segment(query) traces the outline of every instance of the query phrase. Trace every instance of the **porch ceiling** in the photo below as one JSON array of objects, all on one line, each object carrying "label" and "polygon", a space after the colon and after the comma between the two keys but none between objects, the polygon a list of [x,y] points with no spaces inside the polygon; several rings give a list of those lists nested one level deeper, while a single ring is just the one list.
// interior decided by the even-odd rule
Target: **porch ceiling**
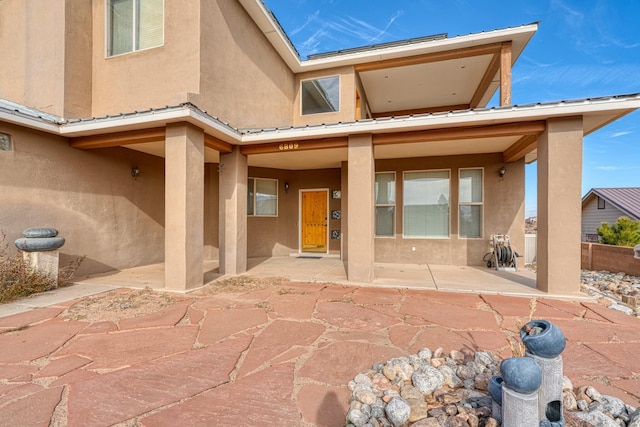
[{"label": "porch ceiling", "polygon": [[[505,151],[519,140],[520,136],[505,136],[505,137],[453,139],[437,141],[402,143],[379,145],[374,145],[374,158],[379,159],[386,159],[473,154],[501,153]],[[334,168],[340,168],[342,162],[348,160],[347,148],[334,148],[317,150],[278,152],[274,153],[252,154],[248,156],[248,166],[293,170],[300,170]]]},{"label": "porch ceiling", "polygon": [[[152,155],[164,158],[165,156],[165,145],[164,141],[156,141],[158,142],[153,142],[133,144],[124,146],[126,148],[141,152]],[[204,153],[205,157],[205,163],[219,163],[220,156],[218,151],[209,147],[205,147]]]},{"label": "porch ceiling", "polygon": [[385,113],[398,112],[399,114],[421,110],[427,111],[449,105],[451,109],[468,109],[473,103],[479,89],[484,101],[488,101],[488,97],[495,92],[499,83],[497,75],[494,70],[492,78],[487,87],[482,87],[483,79],[490,67],[495,54],[486,54],[480,56],[466,57],[438,62],[430,62],[414,65],[398,66],[367,71],[361,71],[359,74],[370,109],[374,116]]}]

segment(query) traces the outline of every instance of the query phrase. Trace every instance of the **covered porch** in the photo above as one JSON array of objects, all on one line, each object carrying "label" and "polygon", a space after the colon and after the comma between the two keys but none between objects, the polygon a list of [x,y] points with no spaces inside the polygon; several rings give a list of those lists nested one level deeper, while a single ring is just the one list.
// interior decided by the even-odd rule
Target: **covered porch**
[{"label": "covered porch", "polygon": [[[290,257],[249,258],[246,272],[241,276],[260,278],[276,278],[299,282],[326,283],[354,286],[387,287],[452,292],[476,293],[539,297],[549,295],[536,288],[536,272],[522,268],[515,272],[504,272],[484,267],[450,265],[374,263],[375,279],[370,283],[359,283],[347,279],[346,262],[334,257],[308,256]],[[74,280],[78,284],[161,289],[165,288],[164,263],[127,269],[112,273],[84,277]],[[219,273],[217,261],[206,261],[203,265],[205,286],[230,277]]]}]

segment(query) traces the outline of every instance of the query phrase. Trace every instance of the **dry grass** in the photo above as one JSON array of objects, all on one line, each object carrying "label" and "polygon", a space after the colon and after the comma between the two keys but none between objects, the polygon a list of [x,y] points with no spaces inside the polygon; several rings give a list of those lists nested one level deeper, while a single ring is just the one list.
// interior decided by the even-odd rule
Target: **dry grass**
[{"label": "dry grass", "polygon": [[242,276],[233,277],[217,281],[209,285],[202,290],[201,293],[209,294],[228,293],[241,293],[260,290],[278,286],[282,284],[286,279],[276,277],[266,278],[257,278],[252,276],[240,275]]},{"label": "dry grass", "polygon": [[59,270],[58,283],[54,280],[46,275],[32,269],[24,260],[21,254],[10,255],[8,249],[10,244],[6,240],[6,233],[0,229],[0,303],[6,303],[35,294],[50,290],[69,281],[82,263],[85,257],[80,257],[73,261],[67,266]]},{"label": "dry grass", "polygon": [[172,305],[176,302],[175,298],[166,293],[154,291],[148,287],[142,290],[114,292],[110,292],[105,295],[101,295],[93,297],[89,297],[75,304],[63,313],[64,317],[73,320],[77,320],[93,322],[104,321],[112,321],[116,322],[123,319],[137,317],[157,312],[164,308]]},{"label": "dry grass", "polygon": [[[512,336],[508,336],[507,339],[510,349],[514,357],[525,357],[526,348],[524,344],[519,340]],[[537,308],[537,298],[532,298],[529,302],[529,314],[528,319],[525,323],[521,318],[516,319],[516,324],[518,331],[522,328],[524,324],[530,322],[533,318],[533,316]]]}]

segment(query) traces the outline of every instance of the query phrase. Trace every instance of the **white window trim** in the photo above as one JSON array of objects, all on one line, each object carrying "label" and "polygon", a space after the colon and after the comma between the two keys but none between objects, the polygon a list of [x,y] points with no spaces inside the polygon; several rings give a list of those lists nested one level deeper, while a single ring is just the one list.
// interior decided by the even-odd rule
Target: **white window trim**
[{"label": "white window trim", "polygon": [[[459,168],[458,173],[458,206],[457,210],[458,222],[458,239],[465,240],[484,240],[484,234],[485,214],[484,210],[485,190],[485,167],[467,167],[465,168]],[[459,194],[460,194],[460,184],[461,172],[465,170],[482,170],[482,202],[461,202]],[[465,237],[460,235],[460,231],[461,227],[460,222],[460,206],[477,206],[481,206],[481,216],[480,233],[480,237]]]},{"label": "white window trim", "polygon": [[[254,213],[249,215],[247,212],[247,217],[254,218],[277,218],[279,214],[279,179],[270,178],[248,177],[248,180],[254,179],[254,183],[253,194],[254,194],[253,199]],[[256,212],[256,200],[255,202],[257,180],[274,181],[276,182],[276,215],[257,215]],[[247,188],[248,192],[250,190]]]},{"label": "white window trim", "polygon": [[[137,34],[136,31],[137,26],[135,24],[137,21],[137,8],[134,6],[134,13],[133,17],[134,21],[133,42],[133,48],[131,51],[113,55],[110,55],[110,39],[111,41],[110,24],[111,17],[110,10],[111,0],[105,0],[105,17],[104,21],[105,25],[105,58],[113,58],[157,48],[164,46],[165,38],[166,9],[165,4],[165,0],[162,0],[163,16],[163,24],[162,41],[159,45],[141,49],[135,49],[136,42],[135,44]],[[140,0],[135,0],[133,1],[137,2]]]},{"label": "white window trim", "polygon": [[375,209],[378,207],[394,207],[394,216],[393,227],[391,236],[380,236],[376,234],[374,228],[374,238],[379,239],[395,239],[396,237],[397,215],[398,210],[397,207],[397,176],[396,171],[380,171],[375,173],[376,175],[381,174],[388,174],[392,173],[394,177],[394,183],[396,191],[396,202],[393,204],[378,204],[374,202],[374,218],[375,216]]},{"label": "white window trim", "polygon": [[[299,89],[299,113],[301,117],[313,116],[317,115],[326,114],[335,114],[341,112],[342,106],[342,81],[340,73],[335,75],[331,75],[311,78],[305,79],[300,80]],[[323,79],[329,78],[333,78],[338,77],[338,84],[339,108],[335,111],[315,113],[303,114],[302,84],[304,82]]]},{"label": "white window trim", "polygon": [[[402,190],[402,198],[403,196],[402,205],[403,209],[402,216],[402,227],[403,239],[412,240],[451,240],[451,219],[452,215],[451,204],[451,193],[452,189],[451,180],[451,169],[423,169],[421,170],[409,170],[403,171]],[[424,172],[438,172],[440,171],[447,171],[449,175],[449,191],[448,198],[449,202],[448,229],[448,233],[447,237],[425,237],[405,236],[405,227],[404,214],[405,216],[404,207],[404,192],[405,174],[409,173]]]}]

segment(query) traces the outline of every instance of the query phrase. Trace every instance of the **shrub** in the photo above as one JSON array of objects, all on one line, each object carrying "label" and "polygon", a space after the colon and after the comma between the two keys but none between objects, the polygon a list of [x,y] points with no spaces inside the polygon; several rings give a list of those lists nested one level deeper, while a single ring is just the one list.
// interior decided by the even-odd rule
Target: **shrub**
[{"label": "shrub", "polygon": [[610,225],[606,222],[603,222],[600,227],[596,230],[597,234],[602,238],[602,243],[610,245],[632,247],[640,243],[640,221],[633,220],[626,216],[620,216],[614,225]]},{"label": "shrub", "polygon": [[6,240],[6,233],[0,229],[0,303],[5,303],[34,294],[44,292],[54,288],[69,281],[84,259],[84,257],[77,258],[67,266],[59,270],[58,283],[54,280],[46,275],[31,268],[24,260],[20,253],[10,255],[8,250],[9,244]]}]

